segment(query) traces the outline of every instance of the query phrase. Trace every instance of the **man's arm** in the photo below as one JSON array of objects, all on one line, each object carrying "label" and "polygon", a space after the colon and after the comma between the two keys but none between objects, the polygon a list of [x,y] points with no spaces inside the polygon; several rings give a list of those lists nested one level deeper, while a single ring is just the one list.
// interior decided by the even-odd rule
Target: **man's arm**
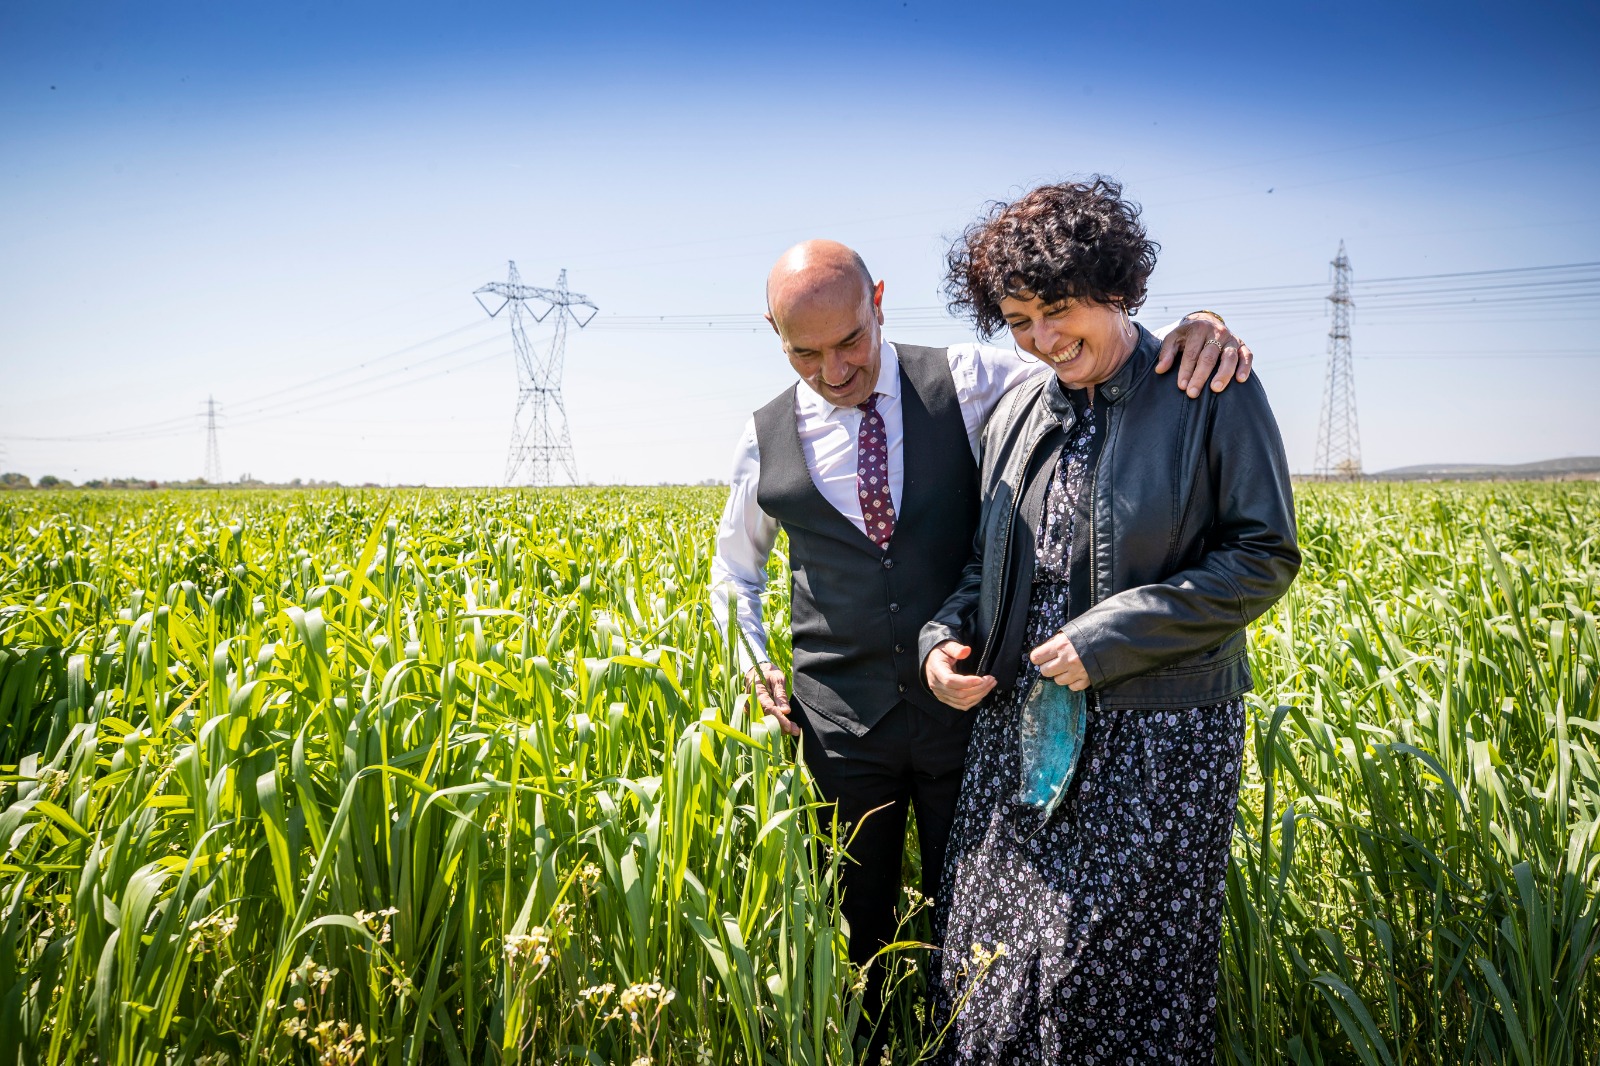
[{"label": "man's arm", "polygon": [[1221,316],[1211,310],[1191,312],[1182,321],[1154,334],[1164,340],[1154,372],[1164,375],[1178,361],[1177,385],[1192,398],[1197,397],[1209,374],[1213,392],[1222,392],[1234,381],[1242,383],[1250,377],[1253,364],[1253,354],[1247,345],[1227,328]]},{"label": "man's arm", "polygon": [[800,730],[788,719],[789,708],[783,674],[769,662],[761,599],[767,585],[766,566],[778,536],[778,523],[759,508],[757,497],[761,461],[753,420],[747,424],[736,449],[729,495],[719,526],[710,578],[710,597],[715,623],[725,636],[732,602],[740,637],[735,639],[737,658],[763,710],[777,719],[784,732],[796,736]]}]

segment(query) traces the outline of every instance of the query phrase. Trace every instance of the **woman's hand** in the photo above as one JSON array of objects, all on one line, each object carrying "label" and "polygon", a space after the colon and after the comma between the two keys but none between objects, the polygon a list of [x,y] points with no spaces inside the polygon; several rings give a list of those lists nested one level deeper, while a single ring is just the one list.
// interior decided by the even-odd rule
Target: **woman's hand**
[{"label": "woman's hand", "polygon": [[1253,362],[1252,351],[1211,312],[1195,312],[1186,317],[1164,339],[1155,369],[1156,374],[1166,373],[1178,358],[1178,387],[1185,390],[1191,398],[1198,397],[1208,375],[1215,369],[1215,373],[1211,378],[1211,390],[1221,393],[1234,380],[1242,382],[1249,378]]},{"label": "woman's hand", "polygon": [[1090,687],[1090,680],[1085,667],[1070,639],[1063,633],[1059,633],[1030,652],[1030,661],[1039,667],[1042,675],[1052,679],[1059,685],[1065,685],[1074,691],[1082,691]]},{"label": "woman's hand", "polygon": [[950,639],[938,645],[929,653],[924,669],[929,688],[940,701],[954,708],[965,711],[978,704],[995,687],[995,677],[967,675],[956,672],[956,664],[971,655],[971,648]]}]

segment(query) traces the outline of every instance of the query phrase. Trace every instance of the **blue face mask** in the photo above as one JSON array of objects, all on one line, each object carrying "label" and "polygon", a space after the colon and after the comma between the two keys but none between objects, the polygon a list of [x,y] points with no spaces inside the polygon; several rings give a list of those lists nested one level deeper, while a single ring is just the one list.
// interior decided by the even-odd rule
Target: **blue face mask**
[{"label": "blue face mask", "polygon": [[1016,802],[1039,811],[1041,825],[1051,817],[1065,795],[1073,777],[1084,739],[1087,701],[1084,694],[1042,677],[1035,681],[1022,708],[1019,725],[1020,779]]}]

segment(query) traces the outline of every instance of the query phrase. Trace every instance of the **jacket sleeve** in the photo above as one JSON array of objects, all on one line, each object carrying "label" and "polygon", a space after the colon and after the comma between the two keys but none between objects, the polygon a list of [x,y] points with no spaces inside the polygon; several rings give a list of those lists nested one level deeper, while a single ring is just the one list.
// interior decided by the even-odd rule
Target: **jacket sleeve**
[{"label": "jacket sleeve", "polygon": [[925,690],[932,694],[926,679],[926,661],[936,646],[949,639],[970,646],[976,644],[973,630],[982,584],[983,529],[981,523],[975,536],[973,554],[964,568],[958,585],[931,620],[924,625],[919,636],[919,680]]},{"label": "jacket sleeve", "polygon": [[1217,395],[1205,454],[1215,491],[1215,514],[1209,527],[1201,532],[1209,547],[1194,564],[1161,582],[1128,589],[1107,598],[1062,627],[1083,661],[1093,687],[1101,688],[1181,661],[1216,646],[1269,609],[1289,587],[1299,569],[1301,556],[1297,546],[1291,484],[1281,438],[1262,385],[1255,376]]},{"label": "jacket sleeve", "polygon": [[[977,617],[982,592],[988,511],[993,501],[986,495],[973,540],[973,550],[956,587],[930,621],[925,624],[919,635],[919,682],[931,694],[926,678],[926,662],[933,649],[946,640],[954,640],[969,646],[975,646]],[[1020,395],[1020,382],[987,415],[981,438],[980,463],[980,483],[987,486],[991,478],[991,467],[999,461],[996,450],[1004,429],[1015,416]],[[975,660],[969,657],[966,664],[974,666]]]},{"label": "jacket sleeve", "polygon": [[736,449],[729,494],[719,526],[710,574],[710,595],[713,621],[725,637],[731,613],[744,637],[734,642],[743,672],[759,662],[768,662],[768,640],[763,617],[762,596],[768,584],[766,566],[779,534],[778,523],[761,510],[757,498],[760,476],[760,454],[754,419],[748,421]]}]

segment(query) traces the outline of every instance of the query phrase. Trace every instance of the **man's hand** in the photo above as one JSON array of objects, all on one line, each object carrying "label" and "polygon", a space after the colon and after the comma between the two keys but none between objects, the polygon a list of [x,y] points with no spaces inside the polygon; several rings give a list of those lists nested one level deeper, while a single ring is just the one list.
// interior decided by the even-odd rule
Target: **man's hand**
[{"label": "man's hand", "polygon": [[1068,686],[1072,691],[1082,691],[1090,687],[1090,679],[1077,651],[1068,637],[1060,633],[1033,649],[1030,655],[1030,661],[1039,666],[1042,676],[1053,679],[1057,684]]},{"label": "man's hand", "polygon": [[1178,387],[1184,389],[1191,398],[1198,397],[1209,374],[1213,392],[1221,392],[1233,381],[1243,382],[1249,378],[1253,363],[1253,352],[1212,313],[1196,312],[1188,316],[1164,338],[1155,370],[1158,374],[1165,373],[1178,361]]},{"label": "man's hand", "polygon": [[765,713],[774,718],[784,733],[793,736],[800,736],[800,728],[789,718],[790,708],[787,698],[784,672],[769,661],[751,667],[746,676],[755,697]]},{"label": "man's hand", "polygon": [[991,676],[975,676],[958,673],[955,664],[971,655],[971,648],[948,639],[937,646],[930,652],[925,664],[925,676],[930,689],[940,701],[954,708],[965,711],[978,704],[994,687],[997,681]]}]

